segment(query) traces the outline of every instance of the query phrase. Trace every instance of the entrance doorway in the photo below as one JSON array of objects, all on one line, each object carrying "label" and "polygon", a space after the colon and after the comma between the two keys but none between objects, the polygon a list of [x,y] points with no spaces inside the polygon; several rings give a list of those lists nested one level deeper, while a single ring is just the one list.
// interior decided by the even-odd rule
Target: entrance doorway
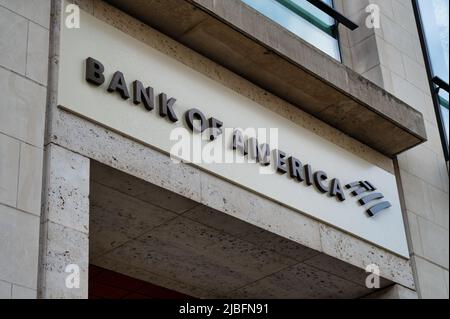
[{"label": "entrance doorway", "polygon": [[[91,298],[308,298],[359,298],[373,292],[365,287],[366,274],[363,270],[238,219],[169,191],[99,163],[91,161],[90,184],[90,230],[89,239],[90,285],[89,289]],[[382,288],[392,283],[382,279]]]}]

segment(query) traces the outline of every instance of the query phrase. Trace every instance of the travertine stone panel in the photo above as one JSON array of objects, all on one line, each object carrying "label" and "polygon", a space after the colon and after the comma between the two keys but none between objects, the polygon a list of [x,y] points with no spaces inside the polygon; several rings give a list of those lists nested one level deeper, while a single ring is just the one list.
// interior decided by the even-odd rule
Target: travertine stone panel
[{"label": "travertine stone panel", "polygon": [[156,275],[160,273],[180,281],[184,284],[198,287],[203,290],[212,290],[222,293],[238,288],[244,282],[249,283],[255,280],[244,273],[238,272],[228,265],[217,262],[209,256],[205,256],[199,251],[192,250],[187,247],[179,247],[173,244],[162,241],[149,234],[134,242],[126,244],[111,252],[107,257],[116,260],[126,260],[139,268],[146,269],[151,269]]},{"label": "travertine stone panel", "polygon": [[11,296],[12,284],[8,282],[2,281],[0,281],[0,299],[11,299]]},{"label": "travertine stone panel", "polygon": [[[237,298],[285,298],[289,299],[310,298],[356,298],[367,293],[367,288],[358,285],[326,272],[321,271],[305,264],[299,264],[276,273],[263,279],[234,291],[232,297]],[[298,286],[304,288],[299,290]]]},{"label": "travertine stone panel", "polygon": [[[42,226],[44,228],[42,246],[41,258],[40,281],[38,286],[40,298],[49,299],[83,299],[88,297],[88,266],[89,262],[88,257],[89,246],[88,239],[88,235],[75,230],[47,220]],[[77,265],[79,272],[79,288],[74,287],[69,289],[66,285],[66,280],[70,274],[76,275],[75,272],[70,273],[66,271],[68,265]]]},{"label": "travertine stone panel", "polygon": [[300,245],[284,237],[278,236],[273,233],[267,231],[256,227],[253,228],[258,228],[242,237],[242,239],[266,249],[276,252],[281,255],[294,259],[297,261],[302,262],[311,258],[319,254],[319,251]]},{"label": "travertine stone panel", "polygon": [[184,213],[199,203],[192,201],[192,200],[174,193],[168,192],[165,189],[152,184],[147,183],[139,178],[135,178],[118,170],[112,170],[108,167],[92,160],[91,165],[91,180],[103,185],[119,191],[148,203],[161,207],[177,214]]},{"label": "travertine stone panel", "polygon": [[323,224],[320,227],[321,239],[323,252],[331,256],[339,259],[360,268],[365,269],[368,265],[373,264],[377,265],[380,269],[380,275],[383,277],[403,285],[414,290],[415,286],[409,261],[392,254],[388,254],[383,250],[375,246],[363,242],[345,233]]},{"label": "travertine stone panel", "polygon": [[241,219],[235,218],[230,218],[228,214],[224,214],[220,211],[210,207],[204,205],[200,205],[196,207],[183,214],[184,217],[197,221],[221,231],[228,233],[237,237],[244,237],[251,234],[257,230],[261,229],[248,223],[242,223]]},{"label": "travertine stone panel", "polygon": [[406,170],[412,174],[420,178],[428,184],[432,185],[438,188],[443,191],[448,193],[448,189],[449,185],[448,180],[448,171],[445,177],[441,172],[441,168],[446,168],[446,164],[444,158],[439,156],[434,152],[427,148],[423,145],[421,145],[411,150],[406,153],[408,163],[408,167]]},{"label": "travertine stone panel", "polygon": [[[325,254],[321,254],[305,261],[305,264],[309,265],[342,278],[349,280],[358,285],[364,286],[368,273],[355,266],[351,266],[346,262],[329,256]],[[381,277],[380,280],[380,287],[383,287],[391,283],[390,282]]]},{"label": "travertine stone panel", "polygon": [[27,48],[27,43],[28,21],[24,18],[0,6],[0,65],[15,72],[25,75]]},{"label": "travertine stone panel", "polygon": [[22,287],[17,285],[13,285],[12,288],[12,299],[36,299],[37,295],[37,293],[36,289],[32,289],[24,287]]},{"label": "travertine stone panel", "polygon": [[38,261],[39,233],[39,217],[31,214],[25,213],[9,207],[0,204],[0,257],[0,280],[9,282],[31,288],[36,287],[37,283]]},{"label": "travertine stone panel", "polygon": [[427,183],[420,178],[401,169],[399,173],[402,181],[402,185],[404,193],[404,199],[406,207],[408,210],[426,219],[432,220],[432,210],[430,209],[431,203],[429,193],[427,190]]},{"label": "travertine stone panel", "polygon": [[438,225],[444,228],[449,229],[449,194],[438,189],[431,185],[429,185],[428,190],[429,195],[431,203],[431,206],[433,214],[433,221]]},{"label": "travertine stone panel", "polygon": [[176,217],[177,215],[161,208],[100,184],[96,182],[92,182],[90,196],[91,200],[90,207],[90,230],[91,238],[95,237],[96,240],[90,243],[90,248],[95,254],[91,252],[91,257],[103,254],[123,244],[129,240],[139,237],[153,228]]},{"label": "travertine stone panel", "polygon": [[53,222],[86,234],[89,232],[89,217],[88,213],[89,201],[89,159],[55,145],[51,144],[46,147],[46,178],[47,184],[45,210],[45,221],[49,220]]},{"label": "travertine stone panel", "polygon": [[47,64],[49,53],[49,30],[42,27],[30,21],[29,28],[27,54],[26,76],[35,81],[41,84],[46,86],[47,84],[48,62]]},{"label": "travertine stone panel", "polygon": [[[379,58],[377,50],[376,51],[377,46],[375,38],[376,38],[374,34],[372,36],[356,44],[352,48],[352,54],[353,68],[357,73],[363,74],[379,65]],[[359,56],[363,56],[367,58],[364,59],[358,59]]]},{"label": "travertine stone panel", "polygon": [[448,273],[446,276],[446,270],[418,256],[414,256],[414,260],[417,268],[418,278],[418,285],[419,297],[427,299],[449,299],[448,277]]},{"label": "travertine stone panel", "polygon": [[[87,298],[88,292],[89,214],[89,159],[60,147],[56,145],[51,144],[46,146],[46,176],[42,231],[41,236],[41,250],[39,292],[40,298]],[[76,265],[79,271],[80,287],[66,287],[66,279],[71,274],[66,272],[67,266],[72,264]]]},{"label": "travertine stone panel", "polygon": [[402,61],[402,56],[400,50],[393,45],[381,39],[378,38],[376,51],[380,50],[379,51],[380,58],[379,63],[386,67],[393,72],[401,76],[405,77],[406,75],[405,67]]},{"label": "travertine stone panel", "polygon": [[20,15],[25,17],[30,20],[48,29],[49,27],[50,16],[49,15],[50,10],[51,0],[0,0],[0,5],[5,7],[12,11],[13,11]]},{"label": "travertine stone panel", "polygon": [[444,270],[444,282],[446,286],[447,293],[447,297],[449,294],[449,272],[448,270]]},{"label": "travertine stone panel", "polygon": [[423,255],[423,250],[422,241],[419,228],[419,220],[417,219],[421,218],[412,212],[408,211],[407,213],[407,217],[409,232],[409,236],[411,241],[411,245],[409,245],[409,247],[410,253],[415,252],[416,254]]},{"label": "travertine stone panel", "polygon": [[56,113],[55,124],[51,137],[54,142],[69,149],[75,150],[85,156],[152,183],[156,185],[198,202],[200,201],[200,172],[192,166],[175,164],[169,157],[148,147],[133,141],[87,121],[65,112],[60,111]]},{"label": "travertine stone panel", "polygon": [[18,177],[19,167],[20,142],[10,137],[0,133],[0,202],[9,206],[15,207],[16,204],[17,194]]},{"label": "travertine stone panel", "polygon": [[41,212],[42,182],[43,160],[43,149],[35,147],[25,143],[21,143],[18,192],[17,207],[22,210],[39,216]]},{"label": "travertine stone panel", "polygon": [[201,178],[202,192],[202,203],[213,208],[224,212],[232,216],[289,239],[306,246],[317,250],[321,249],[319,226],[318,222],[281,205],[257,195],[249,191],[236,187],[228,182],[207,174],[202,174]]},{"label": "travertine stone panel", "polygon": [[436,224],[420,217],[418,217],[418,221],[420,234],[422,242],[423,256],[429,260],[438,264],[442,266],[447,269],[449,268],[449,233],[448,229],[443,228]]},{"label": "travertine stone panel", "polygon": [[0,112],[2,115],[0,118],[0,132],[16,138],[37,147],[42,147],[43,143],[45,111],[46,95],[46,88],[10,71],[0,68],[0,88],[2,88],[2,99],[0,99]]}]

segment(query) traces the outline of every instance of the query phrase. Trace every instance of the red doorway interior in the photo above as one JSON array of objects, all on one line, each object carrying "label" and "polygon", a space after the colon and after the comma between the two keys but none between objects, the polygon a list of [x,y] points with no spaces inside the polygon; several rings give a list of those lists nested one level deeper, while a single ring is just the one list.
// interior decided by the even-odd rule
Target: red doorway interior
[{"label": "red doorway interior", "polygon": [[194,299],[193,297],[162,287],[137,279],[109,270],[92,265],[89,265],[89,299]]}]

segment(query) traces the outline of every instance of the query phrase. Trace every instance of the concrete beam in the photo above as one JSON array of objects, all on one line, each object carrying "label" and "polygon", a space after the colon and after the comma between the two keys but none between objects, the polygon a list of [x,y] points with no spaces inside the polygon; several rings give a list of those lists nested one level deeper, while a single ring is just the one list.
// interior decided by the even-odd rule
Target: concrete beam
[{"label": "concrete beam", "polygon": [[392,157],[425,141],[426,133],[422,114],[385,91],[342,64],[333,59],[238,0],[217,1],[209,0],[141,0],[134,1],[114,0],[105,0],[127,13],[256,84],[386,155]]}]

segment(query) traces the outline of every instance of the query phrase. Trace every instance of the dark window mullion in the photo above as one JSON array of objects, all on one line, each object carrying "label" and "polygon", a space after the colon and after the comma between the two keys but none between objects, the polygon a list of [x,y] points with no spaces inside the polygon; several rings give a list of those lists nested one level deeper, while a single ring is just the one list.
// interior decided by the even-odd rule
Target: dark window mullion
[{"label": "dark window mullion", "polygon": [[449,110],[449,101],[442,97],[443,96],[438,96],[440,103],[440,105],[448,110]]},{"label": "dark window mullion", "polygon": [[289,0],[274,0],[276,1],[288,9],[301,17],[322,31],[327,34],[336,39],[337,39],[337,31],[336,33],[337,28],[336,24],[330,25],[318,18],[314,15],[295,3]]},{"label": "dark window mullion", "polygon": [[337,22],[335,23],[340,23],[347,27],[348,28],[353,31],[357,29],[359,26],[349,19],[337,11],[331,6],[321,0],[305,0],[307,1],[331,17]]}]

